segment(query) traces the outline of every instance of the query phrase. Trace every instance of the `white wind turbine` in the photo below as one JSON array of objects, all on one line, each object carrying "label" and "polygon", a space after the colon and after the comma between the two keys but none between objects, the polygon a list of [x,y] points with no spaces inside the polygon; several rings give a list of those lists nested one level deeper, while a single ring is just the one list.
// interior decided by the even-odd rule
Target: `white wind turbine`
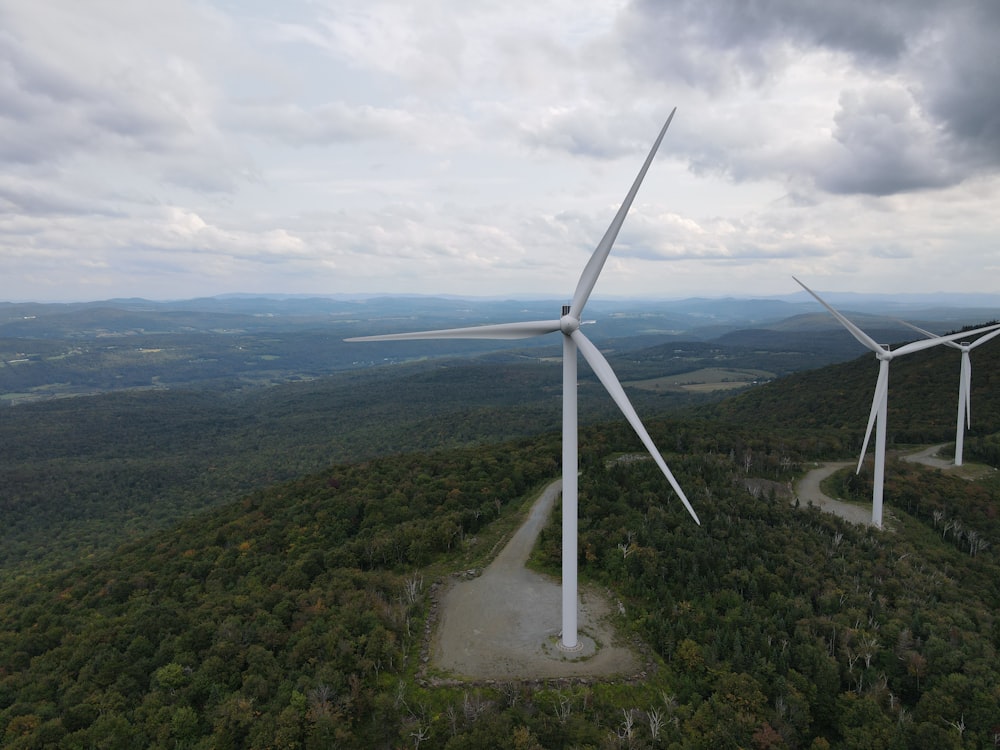
[{"label": "white wind turbine", "polygon": [[674,116],[675,108],[665,122],[623,203],[587,264],[579,280],[570,305],[563,306],[560,319],[350,338],[346,341],[374,341],[420,339],[488,339],[509,340],[527,338],[557,332],[562,333],[563,349],[562,489],[562,630],[560,647],[568,652],[582,648],[577,639],[577,518],[578,482],[577,350],[582,354],[642,441],[694,520],[700,524],[698,517],[640,420],[608,362],[596,347],[580,330],[583,311],[636,194]]},{"label": "white wind turbine", "polygon": [[920,340],[902,346],[891,351],[886,344],[881,346],[843,315],[828,304],[793,275],[793,279],[829,311],[857,340],[874,353],[879,362],[879,373],[874,394],[865,437],[856,472],[860,472],[873,426],[877,422],[873,483],[873,501],[872,524],[878,528],[882,528],[882,517],[885,453],[889,363],[896,357],[925,349],[966,336],[993,330],[996,326],[946,336]]},{"label": "white wind turbine", "polygon": [[[972,342],[964,341],[960,342],[952,341],[944,342],[949,346],[961,350],[961,362],[959,391],[954,466],[961,466],[963,462],[964,432],[971,424],[971,361],[970,352],[977,347],[1000,335],[1000,328]],[[909,327],[929,337],[934,337],[935,334],[901,320]],[[970,331],[963,334],[968,336]]]}]

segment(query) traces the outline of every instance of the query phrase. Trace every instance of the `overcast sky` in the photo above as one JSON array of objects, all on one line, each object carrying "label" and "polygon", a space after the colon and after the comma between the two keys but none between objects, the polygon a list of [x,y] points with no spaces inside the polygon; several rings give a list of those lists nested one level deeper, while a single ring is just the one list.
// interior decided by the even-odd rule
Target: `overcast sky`
[{"label": "overcast sky", "polygon": [[594,296],[767,295],[797,291],[792,274],[819,290],[873,292],[998,291],[1000,270],[1000,3],[995,0],[538,0],[522,3],[458,0],[44,0],[0,0],[0,300],[87,300],[127,296],[172,299],[234,292],[528,294],[567,299],[671,108],[678,111],[599,282]]}]

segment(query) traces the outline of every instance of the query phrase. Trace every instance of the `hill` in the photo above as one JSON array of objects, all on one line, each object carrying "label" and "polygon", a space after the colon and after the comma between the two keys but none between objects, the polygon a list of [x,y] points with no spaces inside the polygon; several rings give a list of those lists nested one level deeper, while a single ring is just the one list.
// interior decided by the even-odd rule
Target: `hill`
[{"label": "hill", "polygon": [[[6,522],[0,527],[0,570],[42,564],[52,566],[74,561],[171,524],[208,507],[232,501],[257,488],[313,472],[337,462],[360,460],[391,453],[480,444],[557,430],[561,419],[559,363],[490,357],[481,360],[435,360],[338,374],[311,381],[231,393],[203,390],[122,391],[94,396],[29,403],[0,411],[0,510]],[[579,389],[582,422],[617,418],[617,409],[595,379],[584,379]],[[635,403],[647,413],[664,412],[705,398],[696,394],[636,392]]]},{"label": "hill", "polygon": [[[708,418],[773,427],[792,424],[821,429],[848,430],[857,435],[857,450],[861,448],[879,366],[870,353],[856,359],[814,370],[794,373],[781,380],[770,383],[701,409],[700,413]],[[893,360],[890,370],[887,428],[887,443],[921,443],[953,441],[956,429],[960,359],[960,352],[946,347],[937,347]],[[972,358],[972,406],[971,441],[983,451],[1000,422],[1000,346],[989,343],[973,351]]]},{"label": "hill", "polygon": [[[663,503],[664,484],[652,462],[610,460],[636,445],[626,427],[589,428],[583,437],[580,539],[581,576],[611,589],[621,603],[617,626],[645,643],[647,666],[640,681],[615,683],[473,684],[428,670],[421,656],[439,577],[482,564],[538,484],[557,473],[557,440],[545,439],[344,465],[260,492],[74,568],[0,586],[0,734],[6,747],[423,747],[473,748],[611,746],[754,747],[983,747],[992,741],[1000,683],[996,651],[1000,641],[1000,566],[992,547],[971,555],[963,541],[969,531],[996,539],[999,483],[974,483],[911,467],[905,484],[925,500],[918,514],[896,510],[892,534],[865,529],[744,489],[748,474],[784,483],[808,460],[837,447],[817,436],[766,436],[766,430],[656,422],[649,427],[660,445],[677,446],[667,457],[705,522],[694,528],[676,502]],[[559,564],[558,528],[543,533],[536,563],[550,570]]]},{"label": "hill", "polygon": [[[276,387],[226,390],[181,388],[114,392],[92,397],[26,403],[0,412],[0,509],[6,522],[0,529],[0,568],[71,562],[174,523],[182,518],[264,486],[322,469],[331,463],[364,459],[395,452],[479,444],[557,430],[560,422],[559,363],[515,350],[455,360],[443,358],[350,371]],[[814,332],[790,346],[784,335],[752,330],[729,334],[729,343],[678,341],[636,351],[609,339],[603,346],[643,417],[674,413],[758,382],[741,396],[690,414],[697,418],[722,419],[774,428],[811,427],[837,430],[846,456],[860,450],[875,374],[871,356],[766,383],[775,376],[855,352],[859,345],[843,331]],[[931,350],[893,363],[889,421],[890,443],[947,442],[954,436],[953,392],[957,391],[957,351]],[[997,423],[997,346],[986,345],[974,356],[972,453],[992,460],[999,448],[984,427]],[[581,416],[585,423],[619,418],[614,405],[585,368],[581,369]]]}]

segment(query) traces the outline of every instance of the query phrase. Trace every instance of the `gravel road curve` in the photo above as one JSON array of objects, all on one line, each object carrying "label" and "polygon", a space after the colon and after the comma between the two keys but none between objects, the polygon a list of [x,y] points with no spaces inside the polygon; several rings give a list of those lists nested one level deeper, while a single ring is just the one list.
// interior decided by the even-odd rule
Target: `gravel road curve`
[{"label": "gravel road curve", "polygon": [[797,484],[795,489],[797,497],[803,505],[811,503],[825,512],[832,513],[852,523],[863,525],[870,525],[872,512],[870,506],[865,506],[848,503],[831,498],[823,493],[820,488],[821,481],[840,469],[853,464],[852,462],[831,462],[822,464],[808,472]]},{"label": "gravel road curve", "polygon": [[[820,486],[821,481],[843,467],[854,466],[854,462],[830,462],[821,464],[807,473],[796,485],[796,494],[802,503],[810,502],[826,512],[833,513],[855,524],[871,525],[871,506],[861,506],[836,500],[822,493]],[[920,463],[930,467],[950,471],[958,469],[951,460],[939,458],[938,455],[945,445],[932,445],[901,456],[903,460],[914,463]],[[983,469],[972,469],[966,468],[964,473],[970,477],[983,473]]]}]

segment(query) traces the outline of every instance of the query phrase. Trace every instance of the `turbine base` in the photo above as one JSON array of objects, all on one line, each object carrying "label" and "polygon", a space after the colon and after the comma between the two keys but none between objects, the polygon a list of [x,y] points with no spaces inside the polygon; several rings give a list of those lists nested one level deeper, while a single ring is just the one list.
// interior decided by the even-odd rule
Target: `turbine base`
[{"label": "turbine base", "polygon": [[597,655],[602,647],[591,637],[580,631],[576,646],[569,648],[563,643],[561,633],[552,633],[542,645],[542,653],[549,658],[564,661],[582,662],[587,661]]},{"label": "turbine base", "polygon": [[583,639],[579,638],[574,646],[569,646],[565,644],[561,638],[557,642],[557,647],[561,652],[573,654],[579,654],[584,650],[585,646]]}]

